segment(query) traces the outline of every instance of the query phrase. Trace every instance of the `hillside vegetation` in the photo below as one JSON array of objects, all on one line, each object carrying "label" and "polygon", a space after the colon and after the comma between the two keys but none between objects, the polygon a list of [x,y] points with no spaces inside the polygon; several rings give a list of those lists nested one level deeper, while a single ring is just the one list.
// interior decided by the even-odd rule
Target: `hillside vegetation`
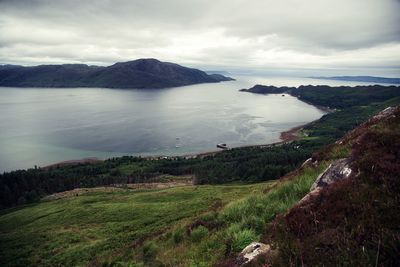
[{"label": "hillside vegetation", "polygon": [[[165,246],[178,245],[182,242],[191,241],[186,232],[188,224],[204,214],[211,214],[228,203],[242,198],[250,192],[260,192],[270,184],[256,184],[245,186],[197,186],[180,187],[162,190],[137,190],[121,189],[109,192],[103,191],[82,193],[78,196],[73,194],[67,197],[52,201],[45,201],[18,209],[8,211],[0,216],[0,266],[72,266],[93,265],[97,266],[107,263],[122,261],[127,263],[144,262],[153,258],[160,245],[148,248],[153,251],[144,251],[149,241],[158,237]],[[190,259],[181,259],[182,263],[188,262]],[[219,255],[209,255],[214,257]]]},{"label": "hillside vegetation", "polygon": [[353,171],[351,176],[324,188],[317,194],[293,208],[290,212],[276,219],[264,236],[263,241],[273,243],[277,251],[276,255],[264,258],[260,260],[267,260],[273,266],[398,266],[400,262],[398,256],[400,252],[400,215],[400,105],[397,109],[375,118],[348,134],[340,141],[322,150],[314,156],[313,162],[322,162],[332,160],[339,150],[349,151],[339,157],[346,157],[351,161],[350,166]]}]

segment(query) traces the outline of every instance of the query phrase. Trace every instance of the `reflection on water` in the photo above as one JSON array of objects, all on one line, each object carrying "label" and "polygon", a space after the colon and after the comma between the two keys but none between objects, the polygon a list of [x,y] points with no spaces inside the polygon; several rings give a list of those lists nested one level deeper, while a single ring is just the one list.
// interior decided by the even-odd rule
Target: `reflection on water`
[{"label": "reflection on water", "polygon": [[319,118],[323,112],[290,96],[272,95],[268,96],[239,92],[238,89],[250,87],[257,83],[278,85],[327,84],[337,85],[338,81],[322,81],[307,79],[294,79],[271,77],[239,77],[237,81],[214,84],[205,84],[157,90],[123,90],[91,88],[56,89],[34,88],[0,88],[0,170],[10,170],[48,164],[65,160],[92,157],[104,158],[121,155],[180,155],[215,150],[216,143],[225,143],[229,146],[236,146],[274,142],[279,140],[279,133],[293,127]]}]

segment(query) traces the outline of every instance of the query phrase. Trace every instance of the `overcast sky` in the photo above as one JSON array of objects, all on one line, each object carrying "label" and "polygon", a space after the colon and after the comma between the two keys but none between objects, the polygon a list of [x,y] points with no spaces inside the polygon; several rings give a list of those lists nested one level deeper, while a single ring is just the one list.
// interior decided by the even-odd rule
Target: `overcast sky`
[{"label": "overcast sky", "polygon": [[59,1],[55,0],[0,0],[0,63],[31,65],[50,63],[82,63],[104,65],[146,57],[152,57],[185,65],[221,69],[239,68],[258,69],[300,68],[311,69],[315,68],[346,69],[356,68],[389,69],[400,72],[400,0],[129,0],[98,0],[94,1],[76,0]]}]

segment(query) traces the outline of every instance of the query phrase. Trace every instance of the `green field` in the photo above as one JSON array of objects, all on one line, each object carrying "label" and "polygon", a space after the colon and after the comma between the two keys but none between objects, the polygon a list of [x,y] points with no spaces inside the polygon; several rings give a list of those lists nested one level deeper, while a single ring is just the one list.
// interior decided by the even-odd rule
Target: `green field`
[{"label": "green field", "polygon": [[27,266],[31,265],[54,266],[59,265],[72,266],[92,264],[97,265],[111,260],[129,262],[140,261],[142,251],[141,246],[143,241],[152,237],[157,236],[184,225],[205,213],[215,210],[232,201],[236,201],[250,194],[259,192],[270,185],[266,184],[256,184],[254,185],[198,186],[181,187],[162,190],[148,190],[144,191],[124,190],[113,192],[97,192],[50,201],[45,201],[20,208],[3,211],[0,217],[1,265]]},{"label": "green field", "polygon": [[37,203],[2,211],[0,217],[0,266],[15,266],[210,266],[223,260],[227,257],[233,257],[251,242],[260,240],[268,222],[289,209],[308,192],[311,185],[319,173],[325,168],[327,163],[322,162],[318,167],[307,167],[300,170],[292,179],[253,184],[187,186],[164,189],[152,189],[142,190],[120,189],[113,191],[102,190],[74,193],[56,200],[43,200]]}]

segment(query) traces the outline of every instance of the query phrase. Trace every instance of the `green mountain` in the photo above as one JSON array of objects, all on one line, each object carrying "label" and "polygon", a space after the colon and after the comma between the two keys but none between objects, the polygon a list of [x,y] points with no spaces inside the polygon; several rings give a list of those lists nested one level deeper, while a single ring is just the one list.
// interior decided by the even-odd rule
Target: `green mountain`
[{"label": "green mountain", "polygon": [[81,64],[45,65],[27,67],[12,65],[6,65],[0,66],[0,86],[19,87],[93,87],[116,88],[163,88],[181,86],[202,83],[213,83],[223,81],[228,81],[234,79],[218,74],[208,74],[200,70],[191,68],[184,67],[174,63],[164,62],[154,59],[139,59],[133,61],[118,63],[106,67],[92,66]]}]

